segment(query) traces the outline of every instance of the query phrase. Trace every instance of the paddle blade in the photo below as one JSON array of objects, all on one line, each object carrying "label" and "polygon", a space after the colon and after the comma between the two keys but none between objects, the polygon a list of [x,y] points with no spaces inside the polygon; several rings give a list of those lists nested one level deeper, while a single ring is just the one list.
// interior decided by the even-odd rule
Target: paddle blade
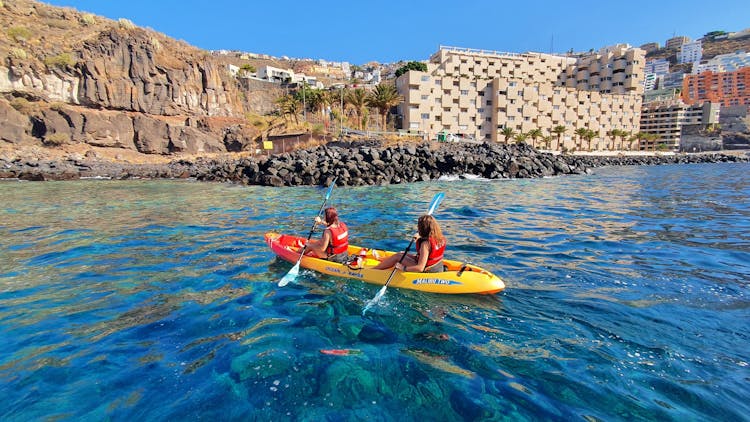
[{"label": "paddle blade", "polygon": [[278,287],[283,287],[287,285],[289,283],[295,280],[299,272],[300,262],[298,261],[289,271],[278,283]]},{"label": "paddle blade", "polygon": [[378,292],[374,298],[367,302],[366,306],[363,310],[362,315],[364,316],[367,311],[373,306],[376,305],[386,292],[387,286],[384,285]]},{"label": "paddle blade", "polygon": [[427,213],[428,215],[432,215],[433,213],[437,208],[444,197],[445,196],[443,192],[441,192],[436,194],[433,198]]},{"label": "paddle blade", "polygon": [[[329,186],[329,187],[325,196],[325,201],[326,201],[330,198],[333,188],[335,185],[337,179],[337,175],[333,180]],[[325,205],[325,202],[324,203]]]}]

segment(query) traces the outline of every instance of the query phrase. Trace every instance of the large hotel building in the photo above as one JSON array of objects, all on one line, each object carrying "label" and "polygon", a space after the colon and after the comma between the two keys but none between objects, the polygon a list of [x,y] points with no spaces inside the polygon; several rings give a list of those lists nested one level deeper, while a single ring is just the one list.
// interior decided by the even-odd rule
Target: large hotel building
[{"label": "large hotel building", "polygon": [[568,148],[575,146],[575,129],[586,128],[598,132],[597,140],[608,140],[607,133],[615,128],[633,133],[638,132],[644,80],[645,50],[618,44],[592,53],[564,56],[539,53],[518,54],[449,47],[441,47],[427,62],[427,72],[409,71],[396,80],[397,89],[405,100],[399,106],[403,129],[426,132],[431,138],[440,131],[472,137],[478,140],[505,141],[501,131],[506,127],[513,129],[515,133],[526,133],[533,129],[541,129],[544,136],[552,136],[551,129],[556,126],[565,126],[564,145]]}]

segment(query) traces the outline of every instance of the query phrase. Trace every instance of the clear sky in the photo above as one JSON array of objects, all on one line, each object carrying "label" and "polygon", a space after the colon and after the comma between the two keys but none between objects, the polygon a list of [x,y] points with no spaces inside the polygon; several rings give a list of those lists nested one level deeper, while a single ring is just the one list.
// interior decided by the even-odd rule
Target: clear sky
[{"label": "clear sky", "polygon": [[714,30],[737,31],[750,27],[750,0],[596,0],[553,1],[461,0],[301,1],[217,0],[209,1],[173,0],[46,0],[48,4],[67,6],[113,19],[126,18],[141,26],[148,27],[206,50],[226,49],[289,57],[321,59],[361,64],[371,61],[390,62],[427,59],[440,45],[512,52],[545,52],[586,51],[618,43],[628,43],[635,46],[654,41],[662,44],[674,35],[685,35],[694,39]]}]

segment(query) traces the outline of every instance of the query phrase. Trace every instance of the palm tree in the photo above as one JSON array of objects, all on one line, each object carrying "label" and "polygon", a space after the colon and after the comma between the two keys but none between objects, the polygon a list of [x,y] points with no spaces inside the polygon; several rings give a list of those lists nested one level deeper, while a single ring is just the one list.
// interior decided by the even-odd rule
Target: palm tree
[{"label": "palm tree", "polygon": [[388,113],[391,108],[403,101],[403,97],[397,93],[395,85],[385,83],[381,83],[375,87],[373,91],[367,96],[367,105],[378,109],[382,117],[382,130],[386,130],[387,119]]},{"label": "palm tree", "polygon": [[647,134],[643,132],[638,132],[631,137],[631,142],[636,141],[637,141],[638,145],[638,150],[641,150],[642,142],[640,141],[646,140]]},{"label": "palm tree", "polygon": [[528,136],[529,135],[522,133],[520,133],[516,135],[515,136],[514,140],[515,139],[517,144],[524,143]]},{"label": "palm tree", "polygon": [[345,101],[352,106],[353,109],[358,118],[358,129],[362,129],[363,118],[367,113],[367,93],[363,88],[358,88],[348,92],[345,98]]},{"label": "palm tree", "polygon": [[512,128],[508,127],[504,127],[501,131],[501,133],[505,138],[505,144],[509,144],[509,139],[515,137],[516,133]]},{"label": "palm tree", "polygon": [[619,133],[619,135],[621,139],[620,148],[623,149],[626,147],[624,145],[626,141],[626,138],[629,138],[631,135],[631,133],[624,130],[620,130]]},{"label": "palm tree", "polygon": [[566,132],[566,127],[562,125],[558,125],[552,128],[552,133],[553,133],[557,135],[557,148],[554,149],[559,149],[561,146],[561,139],[562,135]]},{"label": "palm tree", "polygon": [[543,145],[545,145],[547,150],[550,150],[551,148],[551,144],[552,136],[550,135],[542,137],[542,141]]},{"label": "palm tree", "polygon": [[586,132],[583,137],[586,139],[588,146],[588,150],[592,152],[591,144],[592,140],[600,135],[597,131],[586,129]]},{"label": "palm tree", "polygon": [[295,124],[299,125],[298,115],[300,108],[300,103],[291,95],[287,94],[278,98],[275,102],[279,107],[279,111],[286,121],[289,116],[293,117]]},{"label": "palm tree", "polygon": [[532,148],[534,148],[536,139],[542,137],[543,135],[541,129],[537,128],[530,130],[527,134],[528,137],[532,139],[532,143],[531,144]]},{"label": "palm tree", "polygon": [[613,129],[607,132],[607,136],[611,136],[612,138],[612,145],[611,150],[615,150],[616,139],[619,135],[620,131],[619,129]]},{"label": "palm tree", "polygon": [[[583,139],[586,135],[589,129],[588,129],[584,127],[580,127],[582,128],[577,128],[574,133],[578,136],[577,140],[576,141],[576,148],[578,149],[582,149],[582,145]],[[579,147],[579,143],[580,141],[580,145]]]}]

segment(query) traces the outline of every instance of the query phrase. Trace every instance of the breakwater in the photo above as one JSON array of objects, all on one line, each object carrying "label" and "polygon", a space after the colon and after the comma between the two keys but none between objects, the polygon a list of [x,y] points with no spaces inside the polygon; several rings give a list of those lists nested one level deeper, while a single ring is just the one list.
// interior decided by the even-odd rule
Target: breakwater
[{"label": "breakwater", "polygon": [[140,178],[194,178],[201,181],[232,182],[253,185],[278,186],[326,185],[336,176],[340,185],[383,185],[432,180],[442,176],[461,175],[473,175],[489,179],[514,178],[526,178],[585,173],[596,167],[615,165],[650,165],[717,162],[749,162],[749,157],[719,153],[687,155],[607,156],[554,155],[540,152],[525,144],[510,145],[490,144],[407,144],[383,147],[377,142],[335,142],[334,143],[272,156],[257,156],[241,158],[199,158],[195,160],[179,159],[166,164],[135,164],[105,161],[90,156],[56,161],[0,160],[0,178],[15,178],[23,180],[66,180],[96,177],[119,179]]}]

